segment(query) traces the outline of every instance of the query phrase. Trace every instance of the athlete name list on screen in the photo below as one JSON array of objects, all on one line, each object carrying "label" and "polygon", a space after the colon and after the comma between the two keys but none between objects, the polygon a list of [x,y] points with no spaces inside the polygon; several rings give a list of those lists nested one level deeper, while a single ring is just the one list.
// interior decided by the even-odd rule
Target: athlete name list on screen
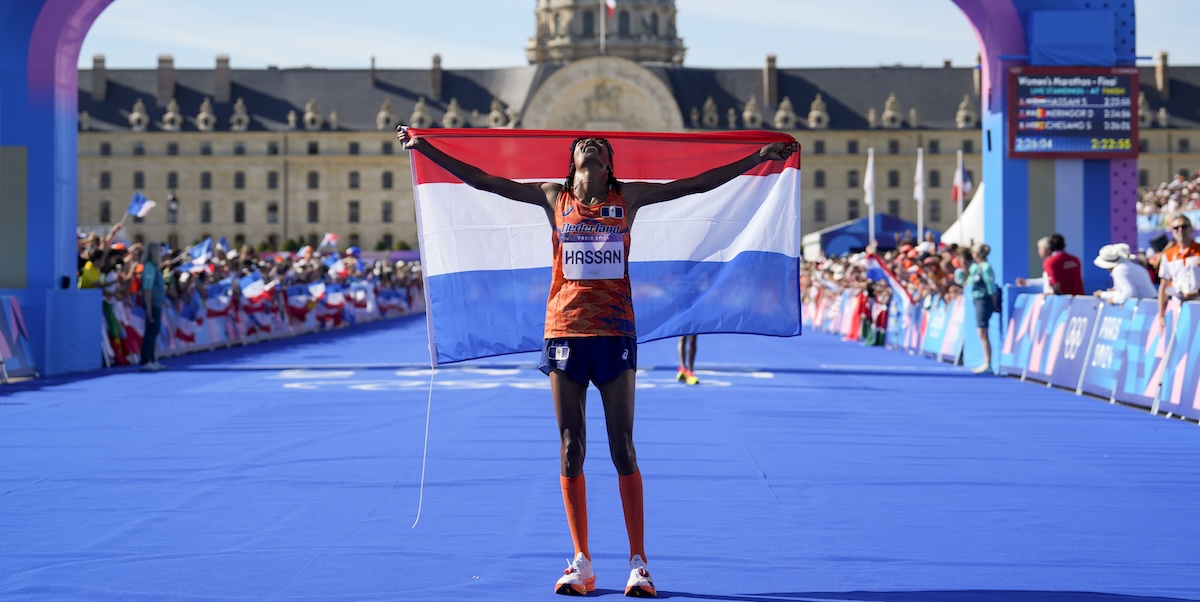
[{"label": "athlete name list on screen", "polygon": [[1136,71],[1128,68],[1083,69],[1026,67],[1014,69],[1010,85],[1010,156],[1019,157],[1045,156],[1090,158],[1131,156],[1136,153],[1137,126],[1133,99],[1136,92]]}]

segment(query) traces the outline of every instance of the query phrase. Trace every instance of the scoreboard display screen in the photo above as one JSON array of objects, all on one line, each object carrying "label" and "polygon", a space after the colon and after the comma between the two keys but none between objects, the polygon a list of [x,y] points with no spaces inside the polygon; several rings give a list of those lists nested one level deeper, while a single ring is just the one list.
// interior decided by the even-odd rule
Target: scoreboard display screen
[{"label": "scoreboard display screen", "polygon": [[1062,158],[1103,159],[1136,157],[1138,152],[1137,125],[1138,70],[1134,67],[1047,67],[1023,66],[1009,69],[1008,152],[1012,158]]}]

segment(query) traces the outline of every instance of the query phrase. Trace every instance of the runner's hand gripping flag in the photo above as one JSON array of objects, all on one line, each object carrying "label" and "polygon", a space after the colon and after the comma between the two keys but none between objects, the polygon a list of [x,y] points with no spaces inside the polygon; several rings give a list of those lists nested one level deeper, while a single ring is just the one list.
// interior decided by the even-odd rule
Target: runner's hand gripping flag
[{"label": "runner's hand gripping flag", "polygon": [[[637,215],[628,263],[639,342],[687,334],[738,333],[792,336],[800,333],[799,267],[800,245],[800,164],[798,152],[787,161],[766,161],[718,188],[642,208]],[[412,155],[419,234],[433,362],[442,363],[541,349],[551,272],[551,230],[544,209],[471,188],[416,151]],[[770,142],[792,142],[787,135],[767,132],[736,132],[704,134],[608,133],[587,132],[588,136],[605,136],[614,147],[614,173],[620,181],[672,181],[740,160]],[[569,169],[571,142],[583,133],[527,130],[408,130],[410,136],[423,137],[444,152],[489,174],[524,182],[563,182]]]}]

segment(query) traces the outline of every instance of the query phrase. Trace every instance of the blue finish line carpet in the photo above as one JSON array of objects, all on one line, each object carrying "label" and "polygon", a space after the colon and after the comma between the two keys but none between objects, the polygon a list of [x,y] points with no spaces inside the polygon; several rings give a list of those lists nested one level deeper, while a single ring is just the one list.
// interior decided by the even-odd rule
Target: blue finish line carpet
[{"label": "blue finish line carpet", "polygon": [[[423,502],[420,495],[429,381],[425,323],[418,318],[169,360],[172,370],[150,374],[121,369],[0,387],[0,600],[555,600],[552,587],[572,553],[558,480],[558,442],[547,382],[531,353],[445,367],[434,375]],[[1200,497],[1200,427],[1013,379],[976,376],[961,368],[811,333],[788,339],[741,336],[699,336],[698,387],[675,382],[675,341],[641,346],[635,441],[645,482],[646,546],[650,569],[663,599],[740,601],[1131,601],[1200,599],[1200,523],[1192,510]],[[627,577],[628,547],[614,470],[608,456],[599,394],[589,394],[588,510],[598,598],[619,599]]]}]

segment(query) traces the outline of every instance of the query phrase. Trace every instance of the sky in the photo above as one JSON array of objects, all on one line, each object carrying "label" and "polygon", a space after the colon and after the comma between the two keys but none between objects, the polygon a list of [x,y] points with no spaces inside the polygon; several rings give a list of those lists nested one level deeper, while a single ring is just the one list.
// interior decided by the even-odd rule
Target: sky
[{"label": "sky", "polygon": [[[93,54],[105,54],[107,68],[155,68],[159,54],[172,54],[177,68],[213,68],[217,54],[229,54],[232,68],[296,67],[367,68],[373,55],[379,68],[428,68],[433,54],[441,54],[444,69],[511,67],[528,64],[523,49],[533,33],[535,0],[169,0],[117,0],[102,13],[88,33],[80,55],[79,67],[91,68]],[[677,30],[687,49],[684,66],[760,68],[767,54],[777,54],[779,67],[870,67],[884,65],[941,66],[946,59],[956,66],[972,65],[979,46],[967,20],[951,0],[761,0],[734,2],[727,0],[676,0]],[[1172,65],[1200,65],[1200,38],[1193,25],[1200,20],[1200,0],[1138,0],[1138,55],[1147,57],[1166,49]]]}]

